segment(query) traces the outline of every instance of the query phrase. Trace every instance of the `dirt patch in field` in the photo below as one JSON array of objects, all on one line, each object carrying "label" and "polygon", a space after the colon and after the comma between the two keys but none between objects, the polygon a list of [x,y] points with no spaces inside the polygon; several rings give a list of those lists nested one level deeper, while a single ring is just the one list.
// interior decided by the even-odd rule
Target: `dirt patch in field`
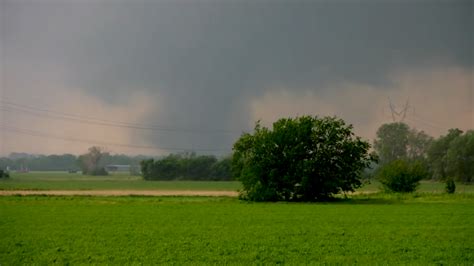
[{"label": "dirt patch in field", "polygon": [[0,190],[0,196],[17,195],[44,195],[67,196],[77,196],[75,195],[84,196],[128,196],[132,195],[143,196],[224,196],[235,197],[239,194],[234,191],[201,191],[179,190],[173,190],[168,191],[160,190]]}]

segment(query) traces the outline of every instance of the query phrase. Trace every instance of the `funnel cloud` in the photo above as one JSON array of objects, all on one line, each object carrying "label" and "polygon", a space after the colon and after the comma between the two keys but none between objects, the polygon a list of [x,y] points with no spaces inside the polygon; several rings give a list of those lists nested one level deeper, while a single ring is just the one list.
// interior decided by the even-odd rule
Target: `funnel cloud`
[{"label": "funnel cloud", "polygon": [[[405,122],[435,136],[446,133],[449,128],[458,127],[464,130],[474,127],[473,105],[473,1],[468,1],[318,1],[87,1],[23,1],[1,0],[0,5],[1,92],[0,113],[0,155],[15,152],[50,153],[82,153],[95,141],[113,152],[136,154],[163,154],[188,150],[223,155],[230,152],[233,143],[243,131],[250,131],[256,120],[260,119],[268,125],[280,117],[300,115],[337,115],[354,125],[355,131],[364,138],[372,139],[379,125],[391,121],[388,98],[401,107],[408,100],[411,106]],[[80,123],[73,119],[60,119],[37,109],[53,110],[56,116],[70,114],[89,119]],[[91,123],[89,118],[112,122],[108,125]],[[28,112],[16,106],[10,103],[31,107]]]}]

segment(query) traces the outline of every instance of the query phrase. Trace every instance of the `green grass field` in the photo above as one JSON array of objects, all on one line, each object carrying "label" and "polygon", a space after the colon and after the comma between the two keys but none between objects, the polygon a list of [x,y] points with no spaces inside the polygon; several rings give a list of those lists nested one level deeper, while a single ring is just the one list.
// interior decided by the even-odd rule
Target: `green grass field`
[{"label": "green grass field", "polygon": [[[441,182],[431,181],[420,181],[420,185],[417,189],[417,192],[424,193],[445,193],[445,183]],[[372,181],[368,184],[364,184],[358,191],[367,192],[379,192],[383,190],[380,183],[377,181]],[[474,185],[470,184],[468,185],[460,183],[456,183],[456,193],[474,193]]]},{"label": "green grass field", "polygon": [[[9,179],[0,180],[0,190],[202,190],[225,191],[235,191],[242,187],[238,181],[226,181],[222,182],[210,181],[146,181],[138,176],[132,176],[125,174],[115,174],[104,177],[90,176],[85,176],[81,174],[71,174],[63,172],[32,172],[28,173],[12,173],[12,177]],[[438,182],[422,181],[420,186],[417,192],[443,193],[445,185]],[[376,192],[380,191],[380,185],[376,180],[368,184],[357,190],[363,192]],[[469,185],[457,184],[457,193],[474,193],[474,185]]]},{"label": "green grass field", "polygon": [[[369,194],[351,195],[332,203],[249,203],[226,197],[158,197],[20,196],[0,196],[0,265],[37,264],[152,264],[161,263],[184,264],[306,264],[310,263],[375,264],[474,264],[474,186],[457,184],[457,194],[451,195],[444,193],[444,183],[422,182],[417,193],[407,194],[389,194],[379,193],[381,185],[374,181],[358,190]],[[145,181],[140,178],[122,174],[103,177],[87,176],[57,172],[34,172],[23,174],[14,173],[10,180],[0,180],[0,190],[26,189],[31,190],[205,190],[234,191],[241,187],[239,182],[155,181]]]},{"label": "green grass field", "polygon": [[423,193],[406,195],[391,195],[379,194],[354,196],[348,200],[330,203],[249,203],[230,198],[186,197],[60,197],[8,196],[0,197],[0,265],[35,264],[155,264],[160,263],[187,264],[281,264],[335,263],[344,264],[457,264],[472,265],[474,261],[474,194],[431,194]]},{"label": "green grass field", "polygon": [[31,172],[29,173],[13,173],[10,179],[0,180],[0,190],[203,190],[226,191],[235,191],[240,188],[240,183],[233,181],[229,182],[203,181],[145,181],[139,176],[132,176],[125,174],[115,174],[103,177],[82,175],[83,174],[71,174],[63,172]]}]

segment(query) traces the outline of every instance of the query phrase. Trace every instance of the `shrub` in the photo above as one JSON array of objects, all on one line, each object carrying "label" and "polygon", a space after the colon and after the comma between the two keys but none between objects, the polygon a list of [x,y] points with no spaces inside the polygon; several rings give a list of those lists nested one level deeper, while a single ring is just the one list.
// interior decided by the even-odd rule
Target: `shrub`
[{"label": "shrub", "polygon": [[10,177],[9,173],[7,171],[1,170],[0,171],[0,178],[5,178],[5,179]]},{"label": "shrub", "polygon": [[456,188],[456,186],[453,178],[450,178],[446,180],[446,185],[445,189],[447,193],[452,194],[455,192]]},{"label": "shrub", "polygon": [[325,200],[342,191],[352,191],[361,185],[361,173],[374,159],[368,152],[370,145],[353,134],[351,125],[347,126],[341,119],[327,117],[323,118],[304,116],[293,119],[281,119],[274,123],[272,130],[261,126],[258,122],[253,134],[243,134],[235,144],[232,165],[233,175],[242,182],[243,188],[240,195],[241,198],[253,201],[310,201]]},{"label": "shrub", "polygon": [[379,169],[377,175],[379,180],[382,184],[386,191],[395,192],[411,192],[415,191],[419,184],[419,181],[427,177],[428,175],[428,171],[425,165],[418,161],[413,162],[409,162],[405,160],[399,159],[386,164]]},{"label": "shrub", "polygon": [[84,173],[85,174],[95,176],[107,176],[108,174],[108,173],[104,167],[102,167],[100,168],[92,169]]}]

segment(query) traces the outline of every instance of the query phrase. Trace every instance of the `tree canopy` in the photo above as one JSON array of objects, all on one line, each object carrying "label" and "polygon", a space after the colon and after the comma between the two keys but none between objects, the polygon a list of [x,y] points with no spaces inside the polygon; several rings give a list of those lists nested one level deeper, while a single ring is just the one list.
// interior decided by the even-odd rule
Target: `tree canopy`
[{"label": "tree canopy", "polygon": [[[12,153],[9,157],[0,157],[0,169],[4,169],[8,168],[13,171],[26,168],[32,171],[57,171],[80,170],[80,162],[78,160],[78,156],[72,154],[52,155],[41,155],[21,153]],[[122,154],[113,154],[105,153],[101,160],[104,165],[114,164],[129,165],[135,167],[139,165],[139,162],[150,157],[142,155],[130,156]]]},{"label": "tree canopy", "polygon": [[415,129],[411,129],[406,123],[397,122],[397,123],[382,124],[377,131],[374,143],[374,147],[379,157],[380,164],[383,165],[396,160],[405,159],[410,160],[425,161],[427,156],[427,152],[433,140],[432,138],[423,131],[419,131]]},{"label": "tree canopy", "polygon": [[[386,165],[398,160],[404,160],[408,163],[413,163],[418,162],[425,167],[428,173],[424,178],[431,178],[441,180],[447,180],[452,179],[466,183],[472,182],[474,178],[474,131],[470,130],[465,133],[458,129],[450,129],[447,134],[434,139],[422,131],[418,131],[403,123],[392,123],[382,125],[377,132],[377,136],[374,142],[374,147],[380,159],[379,167],[383,168]],[[404,167],[399,167],[396,169],[401,169]]]},{"label": "tree canopy", "polygon": [[92,175],[106,175],[108,174],[104,167],[105,167],[104,159],[108,154],[103,148],[95,146],[89,148],[88,153],[79,156],[78,161],[83,174]]},{"label": "tree canopy", "polygon": [[197,155],[194,153],[184,153],[182,154],[171,154],[158,160],[152,159],[145,160],[141,162],[141,170],[145,180],[232,180],[231,169],[231,160],[229,156],[219,160],[213,155]]},{"label": "tree canopy", "polygon": [[447,172],[450,177],[454,177],[461,182],[468,183],[474,181],[474,131],[467,131],[465,134],[461,135],[456,138],[451,142],[446,155],[447,169],[446,167]]},{"label": "tree canopy", "polygon": [[[451,143],[462,135],[463,131],[456,129],[450,129],[447,135],[441,136],[432,143],[428,150],[428,160],[431,166],[433,178],[438,179],[445,180],[448,176],[448,150],[450,149]],[[451,161],[452,163],[454,149],[451,149]]]},{"label": "tree canopy", "polygon": [[376,138],[374,142],[374,147],[377,152],[381,165],[407,156],[408,137],[410,130],[407,124],[401,123],[391,123],[389,124],[384,124],[380,126],[376,133]]},{"label": "tree canopy", "polygon": [[370,144],[353,134],[351,125],[346,125],[342,119],[328,117],[322,118],[306,116],[301,117],[281,119],[274,123],[271,130],[257,123],[253,134],[246,133],[241,136],[234,145],[233,167],[234,171],[234,176],[242,182],[241,198],[256,201],[308,201],[325,200],[340,192],[352,191],[361,185],[360,174],[374,159],[369,153]]}]

